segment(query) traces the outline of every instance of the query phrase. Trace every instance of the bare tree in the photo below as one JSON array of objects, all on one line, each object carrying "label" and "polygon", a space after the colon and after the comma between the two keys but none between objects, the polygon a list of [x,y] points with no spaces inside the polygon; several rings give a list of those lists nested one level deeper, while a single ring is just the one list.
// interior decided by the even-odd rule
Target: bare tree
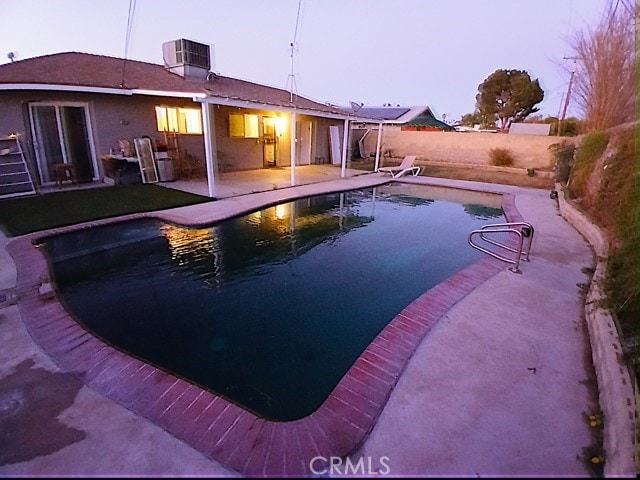
[{"label": "bare tree", "polygon": [[574,96],[585,121],[585,125],[588,130],[602,130],[634,120],[634,21],[637,15],[629,2],[618,0],[609,0],[599,24],[594,30],[589,29],[577,33],[571,43],[575,60]]}]

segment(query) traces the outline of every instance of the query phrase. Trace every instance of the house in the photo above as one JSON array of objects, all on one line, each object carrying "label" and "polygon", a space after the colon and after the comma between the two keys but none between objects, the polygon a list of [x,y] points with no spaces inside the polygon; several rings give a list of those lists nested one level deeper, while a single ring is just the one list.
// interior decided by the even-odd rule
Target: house
[{"label": "house", "polygon": [[[351,107],[344,110],[373,120],[371,121],[351,123],[353,150],[359,152],[360,158],[368,158],[371,154],[376,156],[375,170],[379,165],[379,156],[381,151],[388,156],[394,156],[392,151],[384,148],[384,130],[416,131],[453,131],[453,127],[437,119],[428,105],[415,106],[393,106],[389,105],[379,106],[365,106],[352,102]],[[376,139],[371,135],[374,130],[378,132]]]},{"label": "house", "polygon": [[100,181],[104,175],[103,157],[113,154],[136,155],[122,150],[135,138],[147,136],[155,142],[168,144],[169,156],[180,157],[187,152],[193,158],[201,159],[206,168],[209,195],[215,198],[216,182],[221,172],[291,166],[291,184],[295,185],[295,170],[297,166],[319,163],[341,164],[344,177],[349,122],[362,117],[333,106],[316,102],[285,90],[215,74],[211,71],[209,45],[181,39],[163,44],[164,65],[76,52],[59,53],[18,61],[0,66],[0,137],[15,134],[20,138],[29,171],[35,185],[49,185],[55,182],[55,166],[72,166],[78,181]]}]

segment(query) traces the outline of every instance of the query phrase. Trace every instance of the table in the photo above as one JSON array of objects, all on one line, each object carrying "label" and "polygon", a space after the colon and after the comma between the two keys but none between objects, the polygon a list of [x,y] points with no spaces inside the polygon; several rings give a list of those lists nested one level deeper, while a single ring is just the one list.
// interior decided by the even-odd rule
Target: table
[{"label": "table", "polygon": [[126,157],[119,155],[103,155],[101,158],[103,165],[104,175],[112,180],[117,185],[137,183],[142,183],[138,159],[137,157]]}]

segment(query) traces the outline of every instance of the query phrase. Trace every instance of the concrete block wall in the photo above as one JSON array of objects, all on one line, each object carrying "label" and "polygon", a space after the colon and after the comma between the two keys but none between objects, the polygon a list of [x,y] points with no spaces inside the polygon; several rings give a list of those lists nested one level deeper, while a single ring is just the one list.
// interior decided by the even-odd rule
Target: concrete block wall
[{"label": "concrete block wall", "polygon": [[[384,127],[382,141],[382,151],[391,150],[394,157],[403,157],[407,155],[417,155],[419,159],[465,164],[490,165],[489,149],[498,147],[510,150],[515,160],[514,167],[523,168],[530,168],[551,170],[553,165],[553,158],[548,146],[562,141],[559,137],[472,132],[431,132],[401,131],[399,127]],[[365,148],[367,152],[375,152],[377,135],[369,135],[365,140]]]}]

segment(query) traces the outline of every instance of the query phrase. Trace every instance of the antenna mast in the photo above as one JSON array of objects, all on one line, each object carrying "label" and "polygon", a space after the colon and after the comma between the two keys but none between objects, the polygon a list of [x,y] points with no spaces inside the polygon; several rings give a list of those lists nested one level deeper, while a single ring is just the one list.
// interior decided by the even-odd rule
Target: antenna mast
[{"label": "antenna mast", "polygon": [[297,39],[297,35],[299,22],[300,12],[302,0],[298,0],[298,5],[295,28],[294,33],[293,40],[290,44],[290,72],[287,81],[286,88],[288,88],[290,93],[290,101],[293,102],[294,98],[297,94],[297,87],[295,79],[294,66],[294,62],[295,44]]},{"label": "antenna mast", "polygon": [[290,45],[290,74],[288,75],[287,84],[286,88],[290,91],[290,102],[293,102],[294,97],[297,93],[297,87],[295,82],[294,65],[294,44],[293,41]]}]

